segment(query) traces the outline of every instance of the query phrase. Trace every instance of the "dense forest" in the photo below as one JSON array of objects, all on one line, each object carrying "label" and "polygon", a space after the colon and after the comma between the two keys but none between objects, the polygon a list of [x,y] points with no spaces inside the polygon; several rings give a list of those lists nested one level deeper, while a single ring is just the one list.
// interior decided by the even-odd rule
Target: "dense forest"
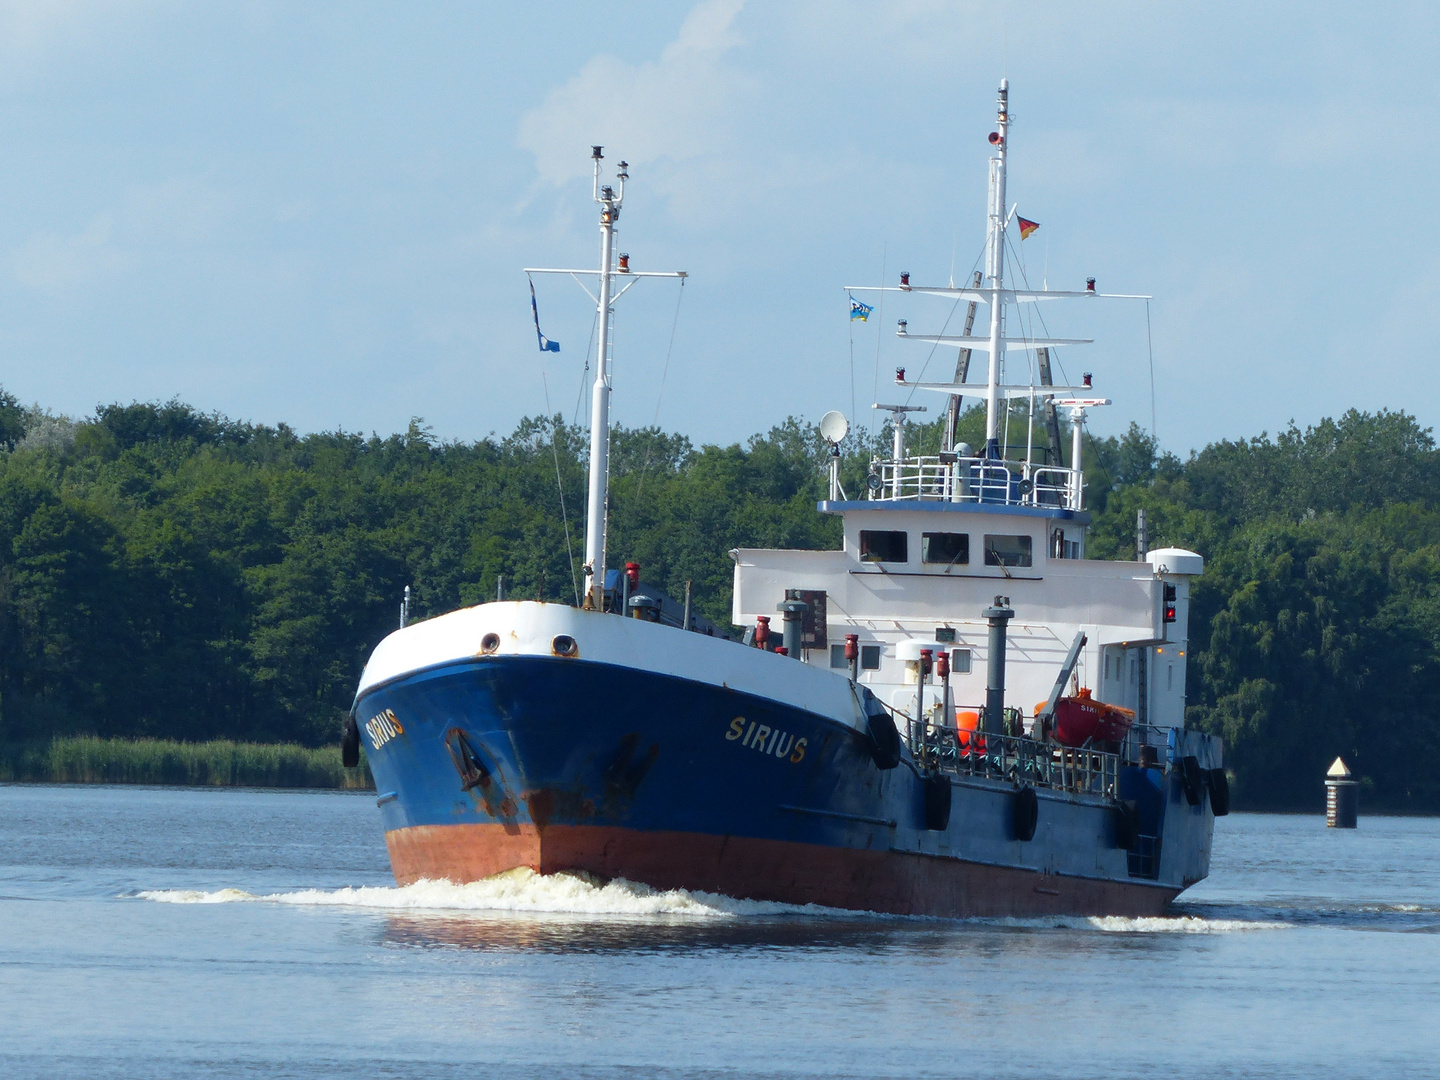
[{"label": "dense forest", "polygon": [[[403,435],[305,434],[203,414],[181,403],[108,405],[78,422],[21,404],[0,389],[0,743],[38,743],[63,735],[332,743],[369,649],[395,625],[403,586],[412,586],[415,618],[492,597],[502,575],[510,596],[574,602],[583,532],[585,433],[558,417],[525,419],[509,437],[441,443],[417,419]],[[1238,806],[1316,809],[1325,765],[1342,753],[1365,783],[1368,806],[1440,812],[1440,741],[1433,715],[1440,692],[1440,457],[1430,432],[1405,413],[1351,413],[1306,429],[1211,445],[1181,461],[1139,429],[1086,444],[1092,558],[1133,558],[1136,509],[1146,507],[1152,543],[1192,547],[1208,559],[1192,601],[1188,722],[1225,737]],[[741,445],[696,447],[686,437],[646,428],[613,433],[611,560],[634,559],[676,595],[692,580],[700,612],[728,624],[732,546],[838,547],[839,521],[816,514],[829,451],[812,425],[793,419]],[[885,431],[853,434],[842,448],[844,484],[860,488],[872,447],[889,443]],[[936,444],[939,425],[912,427],[912,447]],[[962,421],[977,444],[982,419],[974,410]]]}]

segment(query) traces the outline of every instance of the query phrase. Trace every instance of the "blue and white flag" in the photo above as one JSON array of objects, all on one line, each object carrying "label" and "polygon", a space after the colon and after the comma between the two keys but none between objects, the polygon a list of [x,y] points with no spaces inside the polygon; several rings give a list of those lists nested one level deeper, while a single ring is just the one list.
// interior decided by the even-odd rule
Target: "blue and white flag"
[{"label": "blue and white flag", "polygon": [[532,312],[534,316],[535,327],[540,351],[545,352],[560,352],[560,346],[558,342],[550,340],[541,332],[538,319],[538,309],[533,279],[529,279],[532,302]]},{"label": "blue and white flag", "polygon": [[872,306],[863,303],[850,296],[850,317],[852,321],[868,321],[869,316],[873,310]]}]

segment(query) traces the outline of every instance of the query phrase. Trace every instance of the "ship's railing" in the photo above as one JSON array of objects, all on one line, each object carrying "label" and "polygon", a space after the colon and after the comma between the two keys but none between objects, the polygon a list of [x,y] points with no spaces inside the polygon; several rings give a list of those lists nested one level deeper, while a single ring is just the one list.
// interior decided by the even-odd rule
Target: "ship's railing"
[{"label": "ship's railing", "polygon": [[1144,765],[1153,764],[1163,768],[1173,756],[1172,740],[1174,728],[1137,724],[1133,724],[1121,746],[1121,755],[1125,762]]},{"label": "ship's railing", "polygon": [[[966,731],[920,724],[908,722],[911,753],[920,766],[949,774],[1010,780],[1015,783],[1113,799],[1118,798],[1118,780],[1122,755],[1092,748],[1070,748],[1051,742],[1043,742],[1018,733],[1004,734]],[[1020,730],[1017,723],[1011,731]]]},{"label": "ship's railing", "polygon": [[867,485],[868,500],[917,500],[1083,509],[1083,475],[1080,470],[1047,465],[946,454],[889,459],[874,459]]}]

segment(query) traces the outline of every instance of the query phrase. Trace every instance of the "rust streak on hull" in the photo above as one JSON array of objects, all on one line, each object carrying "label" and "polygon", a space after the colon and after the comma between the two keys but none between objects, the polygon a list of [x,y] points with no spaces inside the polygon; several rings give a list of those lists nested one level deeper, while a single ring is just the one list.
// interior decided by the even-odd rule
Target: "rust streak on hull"
[{"label": "rust streak on hull", "polygon": [[860,850],[766,839],[578,825],[551,825],[539,831],[533,825],[458,824],[407,827],[387,832],[386,841],[397,883],[404,886],[420,879],[447,879],[461,884],[524,866],[542,874],[577,869],[608,878],[622,877],[656,887],[710,891],[737,897],[899,914],[951,917],[1022,916],[1058,914],[1150,916],[1162,914],[1180,890],[1145,884],[1040,874],[1035,871],[904,852]]}]

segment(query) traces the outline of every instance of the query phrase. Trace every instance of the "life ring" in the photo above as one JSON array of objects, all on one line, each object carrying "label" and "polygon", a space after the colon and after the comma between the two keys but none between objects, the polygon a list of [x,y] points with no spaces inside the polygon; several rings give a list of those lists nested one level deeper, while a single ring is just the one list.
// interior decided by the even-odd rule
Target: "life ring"
[{"label": "life ring", "polygon": [[342,732],[341,748],[342,754],[342,765],[347,768],[353,768],[359,766],[360,737],[357,720],[353,711],[347,717]]},{"label": "life ring", "polygon": [[1038,799],[1033,788],[1023,787],[1017,789],[1012,800],[1012,826],[1015,839],[1026,843],[1033,839],[1038,821]]},{"label": "life ring", "polygon": [[940,774],[932,774],[924,777],[924,803],[925,829],[933,831],[944,831],[948,826],[952,803],[952,786],[948,777]]},{"label": "life ring", "polygon": [[1199,806],[1201,802],[1205,783],[1204,774],[1196,757],[1192,755],[1182,759],[1181,766],[1181,781],[1187,802],[1191,806]]},{"label": "life ring", "polygon": [[1229,812],[1230,804],[1228,780],[1224,768],[1217,768],[1206,771],[1206,783],[1209,793],[1212,812],[1215,817],[1226,816]]}]

